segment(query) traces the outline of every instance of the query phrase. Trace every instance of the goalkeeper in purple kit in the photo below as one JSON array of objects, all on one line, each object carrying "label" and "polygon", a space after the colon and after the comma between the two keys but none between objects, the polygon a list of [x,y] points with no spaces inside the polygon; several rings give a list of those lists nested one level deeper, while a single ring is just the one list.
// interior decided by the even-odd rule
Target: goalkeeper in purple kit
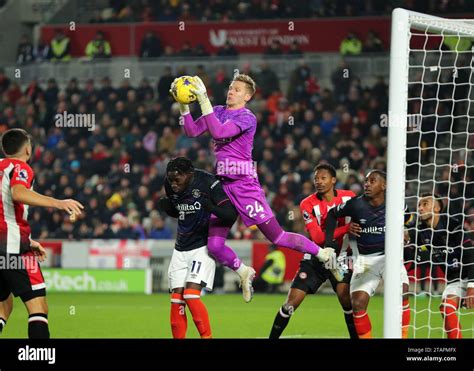
[{"label": "goalkeeper in purple kit", "polygon": [[[195,76],[192,92],[196,95],[203,115],[195,121],[192,117],[188,105],[180,104],[180,112],[184,121],[184,131],[188,137],[197,137],[207,132],[211,135],[215,143],[216,169],[216,175],[221,180],[224,190],[235,207],[247,227],[256,225],[268,240],[276,245],[315,255],[321,261],[326,263],[335,251],[331,248],[321,248],[313,242],[302,235],[284,231],[277,221],[265,197],[264,191],[258,180],[256,171],[252,158],[253,141],[256,132],[257,122],[255,115],[245,107],[255,93],[255,82],[248,75],[240,74],[234,77],[229,87],[225,106],[212,106],[207,94],[205,85],[199,77]],[[249,302],[253,296],[252,281],[255,275],[253,268],[243,265],[234,251],[225,244],[228,233],[232,226],[220,220],[216,216],[211,216],[208,239],[208,250],[219,262],[237,272],[240,276],[243,290],[244,300]]]}]

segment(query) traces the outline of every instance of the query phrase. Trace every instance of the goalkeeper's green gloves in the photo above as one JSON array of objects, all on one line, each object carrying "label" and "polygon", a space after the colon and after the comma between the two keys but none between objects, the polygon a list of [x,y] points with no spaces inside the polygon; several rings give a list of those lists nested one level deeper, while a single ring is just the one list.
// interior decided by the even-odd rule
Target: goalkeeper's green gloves
[{"label": "goalkeeper's green gloves", "polygon": [[199,77],[200,76],[194,76],[193,79],[194,81],[192,85],[193,89],[190,89],[191,92],[196,95],[199,104],[200,104],[202,115],[207,115],[213,112],[213,109],[210,101],[207,94],[207,90],[203,82]]}]

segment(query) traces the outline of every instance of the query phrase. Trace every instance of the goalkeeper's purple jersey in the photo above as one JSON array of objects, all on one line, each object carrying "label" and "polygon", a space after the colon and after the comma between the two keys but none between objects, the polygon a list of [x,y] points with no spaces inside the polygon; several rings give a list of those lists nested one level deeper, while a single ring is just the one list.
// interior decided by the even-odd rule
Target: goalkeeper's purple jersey
[{"label": "goalkeeper's purple jersey", "polygon": [[216,171],[217,175],[231,179],[240,179],[248,177],[256,178],[256,170],[252,158],[253,142],[256,131],[257,123],[256,117],[250,110],[245,107],[237,110],[229,110],[224,106],[213,106],[215,115],[221,123],[225,123],[226,121],[230,120],[241,128],[241,133],[231,138],[227,138],[222,140],[215,140]]}]

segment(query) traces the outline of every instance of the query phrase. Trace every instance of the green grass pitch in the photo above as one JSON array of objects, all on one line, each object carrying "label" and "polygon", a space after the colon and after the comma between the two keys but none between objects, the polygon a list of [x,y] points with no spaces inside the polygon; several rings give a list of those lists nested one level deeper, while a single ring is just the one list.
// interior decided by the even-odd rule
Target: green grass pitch
[{"label": "green grass pitch", "polygon": [[[172,338],[169,322],[169,294],[142,295],[138,294],[78,294],[48,293],[50,333],[53,338]],[[215,295],[211,294],[202,297],[208,309],[214,338],[264,338],[268,336],[275,314],[285,299],[285,295],[270,295],[256,294],[252,302],[248,304],[244,303],[240,294]],[[290,338],[344,338],[348,337],[342,312],[335,295],[310,295],[295,313],[282,336]],[[411,324],[420,327],[427,326],[430,317],[431,327],[438,327],[429,332],[427,327],[417,330],[416,337],[442,337],[442,324],[438,309],[439,299],[432,299],[432,314],[427,310],[429,302],[428,298],[417,298],[417,309],[423,311],[412,316]],[[27,338],[26,311],[21,301],[16,297],[14,304],[14,310],[1,337],[6,338]],[[383,297],[376,296],[370,301],[369,312],[375,337],[381,337],[383,332]],[[461,322],[464,330],[463,336],[472,339],[474,331],[474,311],[462,310]],[[188,311],[188,338],[195,338],[199,337]]]}]

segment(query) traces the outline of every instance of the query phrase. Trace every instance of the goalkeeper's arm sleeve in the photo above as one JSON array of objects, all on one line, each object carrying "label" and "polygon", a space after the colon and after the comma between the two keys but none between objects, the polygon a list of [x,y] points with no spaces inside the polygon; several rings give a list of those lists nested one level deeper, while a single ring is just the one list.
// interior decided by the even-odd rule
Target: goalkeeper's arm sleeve
[{"label": "goalkeeper's arm sleeve", "polygon": [[201,116],[198,120],[194,121],[191,114],[189,113],[186,114],[182,116],[184,120],[184,130],[185,134],[189,137],[197,137],[201,135],[207,131],[207,127],[206,122],[204,116]]},{"label": "goalkeeper's arm sleeve", "polygon": [[241,133],[241,128],[234,121],[228,120],[222,124],[216,116],[214,112],[202,117],[204,117],[206,122],[207,128],[213,138],[218,140],[222,139],[231,138]]}]

